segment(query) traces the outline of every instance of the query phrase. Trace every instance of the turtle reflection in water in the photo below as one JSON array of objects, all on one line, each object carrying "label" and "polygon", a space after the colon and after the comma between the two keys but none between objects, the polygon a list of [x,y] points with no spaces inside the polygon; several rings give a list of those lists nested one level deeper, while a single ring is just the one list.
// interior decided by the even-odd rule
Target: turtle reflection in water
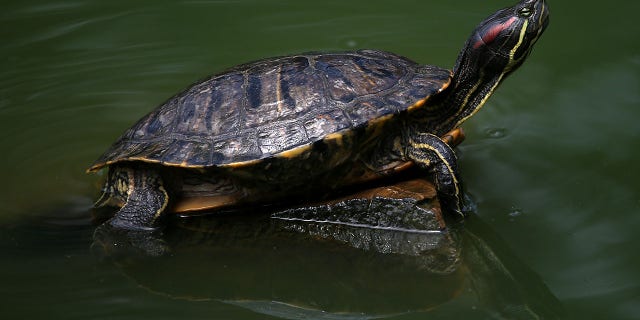
[{"label": "turtle reflection in water", "polygon": [[131,239],[141,241],[140,247],[154,247],[144,243],[145,232],[151,232],[160,226],[159,220],[169,208],[184,206],[192,210],[277,202],[294,197],[318,198],[328,192],[394,175],[412,165],[433,176],[437,191],[446,211],[462,216],[461,193],[454,151],[439,138],[459,126],[479,110],[500,83],[523,63],[548,24],[548,10],[544,0],[522,0],[513,6],[497,11],[478,25],[462,49],[452,70],[417,63],[392,53],[372,50],[336,53],[312,53],[267,59],[236,67],[195,84],[167,101],[126,131],[87,171],[95,171],[108,166],[109,174],[99,203],[119,206],[120,210],[103,225],[102,229],[130,232]]},{"label": "turtle reflection in water", "polygon": [[553,319],[562,314],[562,308],[537,275],[520,262],[496,236],[474,216],[465,221],[465,228],[444,227],[433,184],[423,179],[413,179],[358,192],[335,200],[276,212],[272,216],[225,214],[179,219],[166,230],[166,238],[172,249],[172,254],[161,258],[123,256],[113,257],[124,272],[145,288],[174,298],[222,301],[263,313],[291,319],[367,319],[402,313],[422,311],[438,312],[438,306],[461,295],[469,295],[483,307],[478,313],[492,314],[511,319]]}]

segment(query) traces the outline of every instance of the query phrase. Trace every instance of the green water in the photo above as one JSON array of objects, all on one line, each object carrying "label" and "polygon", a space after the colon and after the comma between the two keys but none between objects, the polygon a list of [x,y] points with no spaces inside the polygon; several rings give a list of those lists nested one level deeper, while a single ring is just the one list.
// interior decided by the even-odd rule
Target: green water
[{"label": "green water", "polygon": [[[90,252],[92,227],[89,208],[96,195],[98,177],[85,175],[83,170],[135,120],[195,80],[240,63],[271,56],[308,51],[371,48],[393,51],[423,63],[451,66],[470,31],[485,16],[512,1],[329,1],[319,2],[286,0],[174,1],[4,1],[0,15],[0,167],[2,179],[0,198],[0,314],[1,318],[120,319],[156,318],[265,319],[270,317],[219,301],[178,298],[169,290],[152,290],[131,274]],[[510,252],[506,261],[518,261],[548,288],[552,296],[560,301],[570,318],[632,319],[640,317],[640,262],[637,252],[640,241],[640,171],[637,167],[640,143],[640,32],[635,15],[640,9],[638,2],[616,0],[608,1],[551,1],[551,24],[524,66],[506,81],[481,112],[464,125],[468,138],[459,149],[460,165],[467,192],[477,203],[477,216],[499,240],[495,246]],[[397,315],[396,319],[453,318],[490,318],[490,312],[480,312],[474,299],[464,293],[431,310]],[[175,268],[176,282],[198,261]],[[534,284],[518,278],[525,290]]]}]

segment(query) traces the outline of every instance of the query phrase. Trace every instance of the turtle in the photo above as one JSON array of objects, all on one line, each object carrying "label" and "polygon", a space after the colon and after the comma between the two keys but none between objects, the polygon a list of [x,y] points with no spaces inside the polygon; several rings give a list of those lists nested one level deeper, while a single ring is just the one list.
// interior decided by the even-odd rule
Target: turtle
[{"label": "turtle", "polygon": [[120,231],[152,231],[161,229],[165,211],[221,210],[225,208],[279,202],[285,199],[314,197],[393,176],[412,167],[432,177],[444,210],[453,215],[463,215],[460,182],[455,151],[440,138],[459,126],[481,108],[502,80],[521,65],[549,23],[548,8],[544,0],[522,0],[513,6],[498,10],[479,24],[465,43],[452,70],[418,63],[394,53],[367,49],[345,52],[314,52],[270,58],[237,66],[199,81],[172,97],[134,124],[86,170],[93,173],[108,166],[106,181],[96,206],[113,205],[120,209],[102,225]]}]

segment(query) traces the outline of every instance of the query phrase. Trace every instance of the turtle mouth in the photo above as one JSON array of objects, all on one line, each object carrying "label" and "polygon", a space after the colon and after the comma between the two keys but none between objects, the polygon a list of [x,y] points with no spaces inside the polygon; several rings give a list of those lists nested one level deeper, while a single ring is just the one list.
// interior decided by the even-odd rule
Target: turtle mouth
[{"label": "turtle mouth", "polygon": [[541,33],[545,30],[549,23],[549,12],[548,7],[545,0],[539,0],[541,1],[537,1],[533,4],[534,14],[534,18],[535,16],[539,17],[534,21],[536,21],[539,27],[539,33]]}]

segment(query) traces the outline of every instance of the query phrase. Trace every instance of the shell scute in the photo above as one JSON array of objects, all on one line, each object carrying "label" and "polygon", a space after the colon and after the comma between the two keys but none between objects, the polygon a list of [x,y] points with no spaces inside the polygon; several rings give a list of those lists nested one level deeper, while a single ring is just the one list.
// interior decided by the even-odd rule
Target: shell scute
[{"label": "shell scute", "polygon": [[[243,74],[233,73],[217,78],[216,82],[211,84],[211,96],[210,105],[206,107],[202,106],[206,111],[204,119],[206,126],[206,131],[209,136],[216,136],[231,132],[242,126],[246,120],[246,111],[243,105],[245,95],[243,87],[244,82],[244,78]],[[225,88],[221,91],[217,88]]]},{"label": "shell scute", "polygon": [[324,73],[327,80],[329,93],[332,99],[345,103],[348,103],[361,96],[366,95],[376,94],[390,89],[397,84],[399,80],[403,78],[407,72],[405,66],[398,65],[388,61],[357,56],[352,59],[344,59],[339,56],[328,55],[317,58],[315,64],[315,68]]},{"label": "shell scute", "polygon": [[304,127],[310,140],[318,140],[324,138],[328,133],[341,131],[350,128],[352,125],[349,117],[345,116],[344,112],[339,109],[333,109],[326,113],[310,116],[304,123]]},{"label": "shell scute", "polygon": [[279,125],[264,127],[258,133],[258,144],[263,155],[273,155],[285,150],[290,150],[305,144],[309,141],[303,126],[295,124],[297,125]]},{"label": "shell scute", "polygon": [[164,150],[166,150],[162,155],[162,163],[173,163],[174,159],[189,159],[188,162],[190,166],[206,166],[211,160],[211,146],[209,143],[198,141],[192,141],[176,140],[167,145]]},{"label": "shell scute", "polygon": [[177,101],[170,104],[158,111],[154,117],[145,117],[139,121],[128,131],[125,134],[126,139],[130,141],[140,141],[151,138],[151,137],[164,136],[171,134],[176,113]]},{"label": "shell scute", "polygon": [[[347,109],[347,115],[350,119],[373,119],[378,118],[385,115],[393,112],[393,110],[389,108],[389,104],[385,103],[384,100],[376,99],[368,99],[357,102],[352,108]],[[359,123],[356,120],[355,123]]]},{"label": "shell scute", "polygon": [[262,158],[262,153],[259,146],[256,132],[250,132],[242,135],[228,135],[219,137],[213,144],[212,147],[213,153],[211,157],[211,163],[227,163],[245,161]]}]

